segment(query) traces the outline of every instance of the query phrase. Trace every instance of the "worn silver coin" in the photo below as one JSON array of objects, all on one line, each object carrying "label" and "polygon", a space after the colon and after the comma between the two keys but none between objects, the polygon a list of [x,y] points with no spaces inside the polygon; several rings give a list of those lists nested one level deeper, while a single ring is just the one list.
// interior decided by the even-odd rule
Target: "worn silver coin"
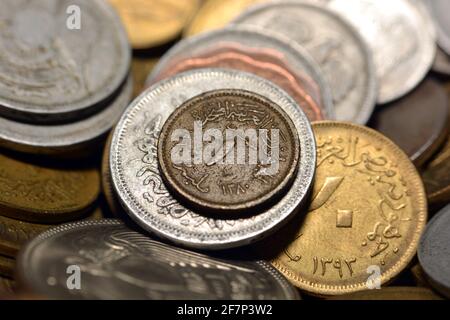
[{"label": "worn silver coin", "polygon": [[83,151],[105,135],[114,125],[117,122],[130,101],[132,96],[133,82],[130,76],[127,81],[118,94],[110,104],[99,112],[86,118],[76,122],[65,124],[46,125],[30,124],[15,121],[0,117],[0,146],[17,151],[38,154],[48,154],[52,155],[72,153],[74,156],[76,152]]},{"label": "worn silver coin", "polygon": [[206,52],[210,49],[218,48],[222,45],[237,43],[243,45],[247,48],[255,49],[255,53],[271,51],[285,61],[294,73],[308,78],[307,84],[312,83],[314,87],[309,90],[305,87],[306,90],[320,107],[324,119],[335,119],[335,110],[332,98],[331,89],[322,74],[318,65],[302,47],[294,43],[291,43],[282,36],[275,34],[270,31],[262,31],[257,28],[246,26],[239,27],[227,28],[202,34],[183,40],[166,53],[153,70],[146,82],[148,86],[154,84],[173,63],[181,60],[199,55]]},{"label": "worn silver coin", "polygon": [[418,257],[421,266],[433,287],[448,298],[450,298],[450,205],[447,205],[429,222],[419,244],[418,251]]},{"label": "worn silver coin", "polygon": [[437,41],[440,48],[442,48],[447,55],[450,55],[450,21],[449,17],[450,7],[450,2],[447,0],[426,0],[426,3],[430,9],[432,15],[434,19],[435,24],[437,31]]},{"label": "worn silver coin", "polygon": [[105,0],[44,0],[36,1],[14,0],[1,0],[0,5],[0,115],[13,119],[35,123],[54,123],[74,120],[94,113],[116,91],[126,78],[130,63],[130,48],[125,30],[114,10]]},{"label": "worn silver coin", "polygon": [[430,29],[430,24],[424,18],[423,11],[412,0],[399,0],[395,1],[385,0],[329,0],[328,8],[335,10],[355,26],[372,49],[379,84],[378,103],[383,104],[398,99],[416,87],[428,72],[434,60],[436,47],[433,35]]},{"label": "worn silver coin", "polygon": [[[78,222],[59,226],[41,234],[24,248],[18,259],[18,277],[19,287],[23,287],[35,294],[53,299],[104,299],[207,300],[242,300],[299,299],[296,291],[283,276],[266,262],[260,261],[233,261],[219,259],[169,246],[152,240],[148,237],[129,228],[117,220],[110,219],[91,222]],[[68,269],[76,265],[81,272],[81,287],[77,290],[71,290],[67,285]]]},{"label": "worn silver coin", "polygon": [[[316,154],[315,142],[310,124],[300,107],[282,90],[270,82],[248,73],[222,69],[200,69],[183,73],[154,85],[138,97],[125,112],[115,129],[111,149],[110,162],[113,184],[120,200],[132,219],[145,229],[166,239],[187,247],[207,249],[221,249],[235,247],[250,243],[266,236],[278,229],[294,215],[297,208],[304,204],[311,186],[315,171]],[[185,207],[172,197],[162,180],[158,165],[157,148],[160,131],[165,121],[174,110],[186,101],[205,92],[226,89],[237,89],[250,91],[263,96],[275,103],[290,117],[299,135],[300,147],[300,159],[297,174],[289,190],[278,202],[257,215],[238,219],[215,219],[207,215],[202,215]]]},{"label": "worn silver coin", "polygon": [[337,120],[354,122],[361,124],[367,123],[375,107],[377,95],[377,81],[371,52],[367,45],[356,30],[348,23],[337,15],[326,8],[315,4],[290,1],[278,1],[254,7],[245,12],[233,22],[239,25],[252,25],[277,32],[304,46],[313,58],[317,61],[331,88]]}]

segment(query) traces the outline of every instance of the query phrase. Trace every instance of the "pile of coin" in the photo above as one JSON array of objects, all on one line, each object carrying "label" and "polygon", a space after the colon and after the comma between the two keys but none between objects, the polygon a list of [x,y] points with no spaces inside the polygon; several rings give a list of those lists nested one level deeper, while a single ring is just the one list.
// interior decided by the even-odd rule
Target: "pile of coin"
[{"label": "pile of coin", "polygon": [[[430,70],[448,74],[448,23],[444,15],[446,1],[404,0],[285,0],[129,1],[47,0],[40,4],[8,0],[0,5],[0,108],[0,147],[0,287],[16,297],[74,299],[298,299],[303,295],[319,298],[346,299],[449,299],[450,164],[449,105],[444,76],[436,77]],[[81,26],[70,20],[79,8]],[[130,45],[135,50],[130,77]]]}]

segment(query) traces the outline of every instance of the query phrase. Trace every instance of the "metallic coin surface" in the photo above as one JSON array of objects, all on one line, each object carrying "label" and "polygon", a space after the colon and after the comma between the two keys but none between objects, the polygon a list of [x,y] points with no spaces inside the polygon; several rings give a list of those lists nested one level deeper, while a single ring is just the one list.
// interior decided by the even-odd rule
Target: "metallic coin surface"
[{"label": "metallic coin surface", "polygon": [[386,0],[331,0],[327,3],[329,8],[339,13],[355,26],[372,49],[379,85],[378,101],[381,105],[401,97],[416,87],[428,72],[434,60],[436,48],[435,42],[429,26],[429,22],[425,20],[422,11],[413,3],[409,0],[390,1]]},{"label": "metallic coin surface", "polygon": [[403,98],[388,105],[378,108],[374,114],[371,123],[372,127],[386,136],[396,143],[410,158],[418,167],[424,164],[442,144],[445,140],[447,136],[449,123],[449,104],[447,92],[443,86],[435,80],[428,78],[423,82],[413,91]]},{"label": "metallic coin surface", "polygon": [[375,105],[377,96],[377,89],[375,69],[370,50],[356,29],[336,14],[322,6],[306,3],[301,3],[293,1],[279,1],[255,7],[247,11],[232,22],[239,25],[253,25],[279,33],[305,47],[313,58],[318,62],[331,88],[335,107],[336,119],[364,124],[369,120]]},{"label": "metallic coin surface", "polygon": [[303,290],[319,295],[338,295],[367,289],[368,269],[381,275],[380,283],[384,284],[392,279],[406,267],[414,256],[420,236],[425,226],[427,215],[426,198],[422,182],[414,166],[408,158],[395,144],[379,133],[366,127],[341,122],[318,122],[312,125],[317,143],[317,169],[309,212],[288,243],[271,262],[279,270],[294,284]]},{"label": "metallic coin surface", "polygon": [[[169,188],[200,210],[219,211],[229,214],[235,211],[243,211],[262,206],[282,194],[295,178],[300,155],[298,134],[293,123],[284,111],[275,103],[260,95],[247,91],[234,89],[232,90],[216,90],[204,93],[185,102],[170,115],[160,132],[158,148],[158,157],[161,175]],[[204,141],[203,131],[212,133],[211,140]],[[176,154],[184,161],[180,162],[173,156],[182,143],[180,154]],[[267,159],[261,159],[259,152],[267,151]],[[179,141],[181,130],[187,134]],[[214,145],[210,142],[214,137]]]},{"label": "metallic coin surface", "polygon": [[109,161],[110,157],[110,152],[112,139],[114,131],[111,131],[107,139],[103,153],[102,158],[101,170],[102,174],[102,190],[109,208],[114,217],[119,218],[123,210],[114,190],[111,178],[110,163]]},{"label": "metallic coin surface", "polygon": [[4,277],[0,276],[0,295],[3,297],[4,294],[10,295],[14,295],[15,293],[16,284],[14,280]]},{"label": "metallic coin surface", "polygon": [[430,205],[440,205],[448,203],[450,200],[450,136],[448,136],[445,145],[433,159],[432,161],[425,166],[422,175],[427,193],[428,201]]},{"label": "metallic coin surface", "polygon": [[184,71],[201,68],[216,67],[225,68],[249,72],[274,82],[292,96],[305,112],[311,121],[335,118],[334,106],[332,100],[331,92],[317,65],[304,49],[296,44],[290,44],[288,40],[269,32],[264,32],[256,28],[248,27],[233,27],[211,32],[181,41],[162,58],[149,77],[146,85],[150,85],[160,80]]},{"label": "metallic coin surface", "polygon": [[108,0],[118,12],[127,30],[131,44],[134,49],[144,49],[153,47],[164,44],[176,38],[189,23],[199,6],[200,0],[186,0],[182,1],[176,0],[156,0],[151,1],[145,0]]},{"label": "metallic coin surface", "polygon": [[184,33],[184,37],[192,36],[207,31],[219,29],[225,26],[243,11],[249,7],[255,4],[264,2],[269,0],[229,0],[225,1],[221,0],[206,0]]},{"label": "metallic coin surface", "polygon": [[[203,69],[180,74],[157,84],[138,97],[126,111],[116,128],[112,143],[110,163],[113,185],[122,204],[132,219],[145,229],[169,240],[188,247],[211,249],[230,248],[250,243],[266,236],[280,227],[292,217],[295,209],[304,204],[313,179],[315,166],[315,145],[311,128],[308,120],[297,104],[283,91],[270,82],[248,73],[218,69]],[[171,196],[162,181],[158,166],[156,149],[161,128],[165,121],[174,110],[186,101],[205,92],[226,89],[237,89],[250,91],[263,96],[280,106],[292,120],[299,135],[300,147],[300,161],[298,171],[291,188],[276,204],[256,216],[237,219],[213,219],[188,209]]]},{"label": "metallic coin surface", "polygon": [[444,300],[442,298],[431,290],[426,288],[412,287],[386,287],[378,290],[371,290],[363,291],[345,295],[339,296],[332,298],[334,300],[407,300],[411,301],[428,300]]},{"label": "metallic coin surface", "polygon": [[437,41],[441,49],[443,49],[446,54],[450,55],[450,22],[448,18],[448,12],[450,12],[450,3],[445,0],[426,0],[426,3],[431,10],[432,16],[433,16],[437,31]]},{"label": "metallic coin surface", "polygon": [[130,62],[130,50],[125,31],[119,19],[110,5],[100,0],[87,1],[83,0],[44,0],[39,2],[19,0],[3,0],[0,4],[0,68],[1,72],[0,83],[0,114],[12,119],[46,123],[60,121],[67,121],[91,114],[116,91],[126,78]]},{"label": "metallic coin surface", "polygon": [[437,48],[435,60],[432,68],[433,70],[434,71],[444,75],[450,75],[450,56],[445,53],[445,52],[441,50],[443,49]]},{"label": "metallic coin surface", "polygon": [[1,254],[0,256],[0,277],[3,277],[12,278],[14,271],[16,263],[16,262],[14,259],[2,256]]},{"label": "metallic coin surface", "polygon": [[97,198],[100,190],[100,182],[99,173],[94,169],[65,169],[46,167],[2,154],[0,154],[0,210],[1,214],[12,218],[41,223],[49,223],[67,221],[80,216],[88,209]]},{"label": "metallic coin surface", "polygon": [[429,222],[419,244],[418,253],[419,261],[431,285],[437,290],[448,298],[450,298],[450,221],[450,205],[447,205]]},{"label": "metallic coin surface", "polygon": [[0,117],[0,146],[10,149],[35,154],[66,154],[71,153],[75,156],[81,153],[85,150],[96,146],[96,142],[108,133],[118,120],[131,99],[133,83],[130,77],[127,82],[119,94],[109,106],[98,113],[87,118],[73,123],[54,125],[39,125],[23,123]]},{"label": "metallic coin surface", "polygon": [[[295,290],[270,264],[260,261],[233,261],[223,260],[169,246],[152,240],[146,236],[132,230],[117,220],[104,220],[96,222],[82,222],[63,225],[43,233],[25,247],[18,259],[18,281],[20,286],[28,289],[35,293],[51,298],[82,299],[162,299],[170,300],[177,299],[225,299],[297,299],[298,295]],[[67,267],[74,264],[80,266],[83,285],[80,290],[67,290]]]}]

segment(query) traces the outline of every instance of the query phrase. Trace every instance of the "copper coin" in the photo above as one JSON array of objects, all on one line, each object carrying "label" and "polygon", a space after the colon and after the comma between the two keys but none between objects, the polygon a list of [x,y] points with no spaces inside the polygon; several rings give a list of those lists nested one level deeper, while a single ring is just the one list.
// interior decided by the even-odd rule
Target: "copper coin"
[{"label": "copper coin", "polygon": [[158,159],[163,177],[171,189],[195,207],[213,212],[230,213],[261,206],[281,194],[292,181],[297,170],[300,149],[297,131],[292,121],[278,105],[263,96],[247,91],[235,89],[209,91],[199,95],[185,102],[171,114],[162,129],[158,146]]},{"label": "copper coin", "polygon": [[440,146],[444,142],[448,129],[448,119],[449,113],[447,92],[438,82],[428,78],[414,91],[404,98],[377,110],[373,117],[371,126],[388,137],[401,147],[414,163],[418,167],[424,164]]},{"label": "copper coin", "polygon": [[322,75],[318,66],[300,46],[287,43],[283,38],[247,27],[238,27],[212,32],[182,41],[160,60],[147,81],[147,85],[151,85],[158,81],[169,77],[181,72],[201,68],[223,68],[249,72],[271,81],[286,91],[297,103],[305,113],[310,121],[315,121],[335,118],[334,107],[330,90]]}]

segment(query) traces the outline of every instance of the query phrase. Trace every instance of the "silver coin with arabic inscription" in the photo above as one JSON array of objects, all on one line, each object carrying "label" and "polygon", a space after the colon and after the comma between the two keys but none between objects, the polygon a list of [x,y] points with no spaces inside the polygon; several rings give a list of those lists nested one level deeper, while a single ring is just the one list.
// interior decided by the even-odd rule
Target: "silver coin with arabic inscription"
[{"label": "silver coin with arabic inscription", "polygon": [[[235,261],[219,259],[169,246],[152,240],[147,236],[130,229],[117,220],[101,220],[97,222],[80,222],[63,225],[42,233],[24,248],[18,260],[18,280],[19,288],[25,288],[37,295],[54,299],[121,299],[194,300],[231,299],[240,300],[297,299],[298,295],[295,290],[282,275],[267,263],[262,261]],[[67,284],[67,269],[74,265],[78,266],[81,273],[81,286],[79,290],[69,290]]]},{"label": "silver coin with arabic inscription", "polygon": [[[110,162],[113,184],[124,207],[132,219],[145,229],[169,240],[188,247],[207,249],[218,249],[235,247],[247,244],[268,235],[278,229],[291,218],[298,207],[304,204],[311,186],[315,170],[315,142],[310,124],[302,110],[286,93],[270,82],[248,73],[221,69],[200,69],[183,73],[154,85],[135,100],[127,110],[116,127],[111,148]],[[206,92],[227,89],[241,89],[261,95],[275,103],[290,117],[298,133],[300,146],[300,158],[297,173],[290,189],[282,196],[278,202],[260,213],[252,216],[238,219],[222,218],[211,218],[188,209],[172,197],[162,180],[158,163],[157,148],[160,131],[165,121],[174,110],[188,100]]]},{"label": "silver coin with arabic inscription", "polygon": [[354,28],[336,14],[325,8],[314,4],[291,1],[280,1],[257,6],[245,12],[234,21],[235,24],[252,25],[277,32],[293,40],[307,49],[311,55],[319,64],[332,90],[336,116],[338,120],[347,121],[364,124],[369,120],[376,102],[377,90],[376,75],[371,52],[367,45]]},{"label": "silver coin with arabic inscription", "polygon": [[402,97],[418,85],[430,69],[434,60],[436,48],[433,33],[423,11],[414,1],[408,0],[330,0],[327,7],[337,12],[349,21],[355,26],[372,49],[379,85],[378,102],[383,104]]},{"label": "silver coin with arabic inscription", "polygon": [[14,0],[1,0],[0,5],[0,114],[13,119],[30,122],[55,123],[78,119],[93,113],[116,91],[126,78],[130,63],[130,49],[125,30],[114,10],[106,1],[96,0],[44,0],[36,1]]}]

